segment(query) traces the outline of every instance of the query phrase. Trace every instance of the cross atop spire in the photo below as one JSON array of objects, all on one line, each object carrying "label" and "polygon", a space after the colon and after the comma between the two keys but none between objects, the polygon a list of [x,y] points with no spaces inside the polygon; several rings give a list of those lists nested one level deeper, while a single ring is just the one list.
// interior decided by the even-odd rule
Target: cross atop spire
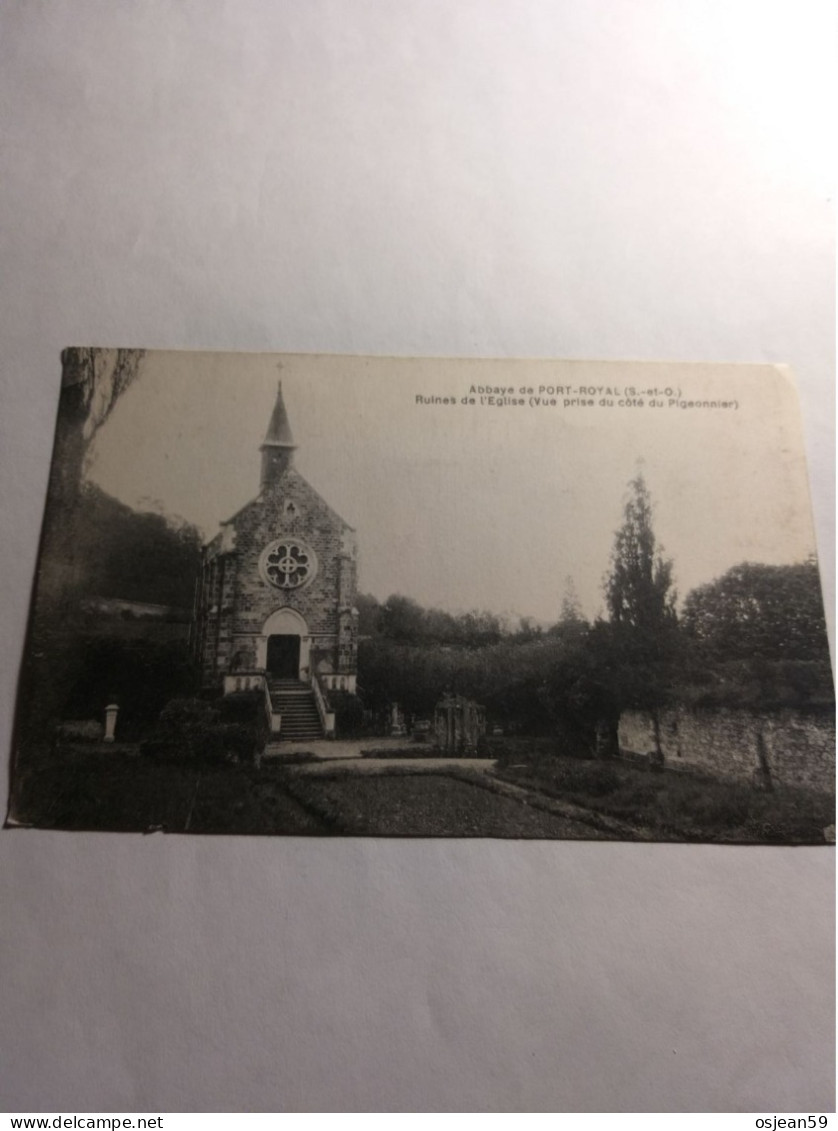
[{"label": "cross atop spire", "polygon": [[276,400],[264,441],[260,448],[262,460],[261,486],[262,490],[274,484],[277,480],[293,463],[293,453],[297,446],[294,442],[282,393],[281,380],[278,384]]}]

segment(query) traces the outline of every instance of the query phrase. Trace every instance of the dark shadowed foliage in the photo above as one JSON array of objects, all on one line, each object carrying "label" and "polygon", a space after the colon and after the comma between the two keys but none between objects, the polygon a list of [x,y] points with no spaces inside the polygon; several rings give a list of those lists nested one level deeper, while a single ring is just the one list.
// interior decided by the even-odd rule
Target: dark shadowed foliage
[{"label": "dark shadowed foliage", "polygon": [[77,584],[85,595],[110,597],[175,607],[191,612],[202,544],[200,532],[194,526],[161,514],[136,511],[110,496],[94,485],[88,483],[81,492],[74,523],[78,567]]},{"label": "dark shadowed foliage", "polygon": [[769,565],[745,562],[732,568],[715,581],[691,591],[684,602],[683,623],[687,637],[700,648],[702,656],[708,660],[741,660],[759,656],[769,660],[797,660],[812,661],[828,659],[828,645],[818,568],[814,560],[792,565]]},{"label": "dark shadowed foliage", "polygon": [[60,717],[80,719],[90,718],[102,719],[105,705],[114,702],[119,705],[118,730],[121,739],[136,739],[154,725],[161,710],[173,695],[190,693],[195,687],[194,671],[184,642],[162,643],[140,639],[127,640],[111,637],[93,637],[78,640],[75,680],[60,708]]},{"label": "dark shadowed foliage", "polygon": [[834,703],[834,690],[818,570],[814,560],[791,565],[739,564],[715,581],[691,591],[685,600],[682,620],[683,660],[679,693],[681,700],[699,705],[737,706],[758,708],[799,707],[823,707]]},{"label": "dark shadowed foliage", "polygon": [[263,750],[267,739],[267,727],[257,696],[241,695],[231,703],[221,699],[216,705],[197,698],[172,699],[162,710],[156,727],[141,747],[143,755],[158,761],[193,762],[211,765],[227,761],[254,761]]}]

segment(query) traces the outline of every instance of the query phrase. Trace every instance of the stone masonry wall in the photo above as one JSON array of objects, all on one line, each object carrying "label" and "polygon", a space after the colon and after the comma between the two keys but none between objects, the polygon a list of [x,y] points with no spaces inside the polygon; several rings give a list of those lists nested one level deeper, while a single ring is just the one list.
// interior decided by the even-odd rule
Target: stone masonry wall
[{"label": "stone masonry wall", "polygon": [[[774,784],[803,786],[814,789],[833,791],[835,778],[835,723],[833,714],[825,712],[803,712],[787,709],[775,712],[752,712],[736,709],[691,709],[680,707],[661,711],[659,721],[661,746],[667,767],[693,770],[726,779],[752,782],[762,774],[766,764]],[[655,749],[654,730],[650,714],[628,710],[622,714],[619,726],[619,750],[625,754],[647,754]]]},{"label": "stone masonry wall", "polygon": [[[293,468],[289,468],[259,497],[237,514],[231,522],[235,532],[230,558],[235,558],[235,585],[230,597],[232,648],[251,654],[267,618],[280,608],[292,608],[304,618],[312,638],[312,661],[319,667],[337,671],[339,663],[337,644],[341,628],[341,606],[351,608],[355,597],[355,543],[353,531]],[[319,565],[314,580],[298,589],[282,591],[265,582],[259,572],[259,558],[266,545],[284,535],[300,539],[314,550]]]}]

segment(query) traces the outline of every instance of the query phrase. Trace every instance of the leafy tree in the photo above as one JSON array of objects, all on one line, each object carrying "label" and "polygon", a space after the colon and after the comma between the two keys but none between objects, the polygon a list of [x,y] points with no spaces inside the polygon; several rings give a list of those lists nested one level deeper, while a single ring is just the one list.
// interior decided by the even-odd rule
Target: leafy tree
[{"label": "leafy tree", "polygon": [[86,462],[93,439],[112,412],[119,398],[137,378],[145,351],[130,349],[70,348],[62,352],[62,385],[56,428],[55,449],[51,474],[50,493],[65,503],[80,489]]},{"label": "leafy tree", "polygon": [[560,613],[558,621],[548,630],[550,635],[558,636],[567,641],[578,641],[585,638],[591,627],[583,613],[572,576],[568,575],[565,584],[565,592],[562,600]]},{"label": "leafy tree", "polygon": [[76,510],[74,529],[77,562],[78,592],[85,596],[111,597],[173,606],[183,610],[191,610],[194,597],[194,587],[200,568],[202,538],[198,529],[192,525],[164,514],[135,511],[89,482],[83,487]]},{"label": "leafy tree", "polygon": [[79,664],[78,599],[85,583],[85,567],[88,560],[78,536],[84,474],[93,438],[108,418],[118,400],[139,374],[144,350],[68,349],[62,355],[62,380],[35,598],[31,609],[26,658],[21,675],[21,725],[34,722],[43,729],[58,712],[71,672]]},{"label": "leafy tree", "polygon": [[373,595],[358,593],[355,599],[355,604],[359,613],[358,631],[361,639],[380,635],[381,605]]},{"label": "leafy tree", "polygon": [[391,595],[381,608],[381,628],[382,634],[393,640],[409,643],[421,640],[424,636],[425,611],[417,602],[410,598],[399,595]]},{"label": "leafy tree", "polygon": [[133,382],[139,373],[144,351],[135,350],[72,348],[62,353],[62,381],[48,494],[39,580],[39,602],[55,603],[65,613],[78,579],[79,564],[76,520],[88,457],[94,438],[113,410],[119,398]]},{"label": "leafy tree", "polygon": [[565,591],[562,601],[558,624],[564,627],[576,627],[587,624],[583,615],[574,580],[572,576],[568,575],[565,581]]},{"label": "leafy tree", "polygon": [[500,619],[491,613],[475,610],[460,614],[454,614],[435,608],[425,608],[411,598],[396,594],[392,595],[381,605],[373,596],[359,594],[356,601],[360,616],[359,631],[362,637],[381,638],[406,644],[480,647],[499,641],[502,635]]},{"label": "leafy tree", "polygon": [[453,631],[452,638],[452,643],[457,643],[470,648],[478,648],[497,643],[501,640],[502,634],[500,621],[495,615],[486,611],[473,610],[464,614],[451,618]]},{"label": "leafy tree", "polygon": [[542,634],[542,630],[532,617],[527,616],[519,617],[519,625],[515,635],[517,639],[526,642],[536,639]]},{"label": "leafy tree", "polygon": [[812,559],[791,565],[739,564],[714,581],[692,591],[685,600],[682,625],[686,645],[684,675],[701,701],[769,708],[781,706],[827,706],[835,700],[817,563]]},{"label": "leafy tree", "polygon": [[699,647],[706,658],[721,661],[761,658],[769,660],[795,660],[808,661],[828,659],[827,637],[817,562],[812,558],[805,562],[789,565],[770,565],[745,562],[733,567],[719,578],[690,592],[684,602],[683,623],[686,634]]}]

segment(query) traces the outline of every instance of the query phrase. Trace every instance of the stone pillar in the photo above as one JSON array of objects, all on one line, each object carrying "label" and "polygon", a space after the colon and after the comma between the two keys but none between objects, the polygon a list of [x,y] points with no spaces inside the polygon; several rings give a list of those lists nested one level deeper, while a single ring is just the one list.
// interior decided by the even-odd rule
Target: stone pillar
[{"label": "stone pillar", "polygon": [[111,703],[105,707],[105,732],[103,741],[107,743],[112,743],[115,739],[115,730],[119,707],[117,704]]}]

